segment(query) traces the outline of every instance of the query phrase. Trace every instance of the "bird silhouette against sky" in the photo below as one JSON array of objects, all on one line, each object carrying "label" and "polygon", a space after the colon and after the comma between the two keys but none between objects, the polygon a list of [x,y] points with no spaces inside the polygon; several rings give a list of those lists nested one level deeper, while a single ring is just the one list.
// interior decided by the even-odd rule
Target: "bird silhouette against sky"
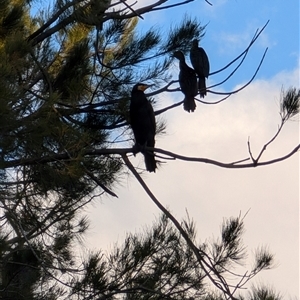
[{"label": "bird silhouette against sky", "polygon": [[206,79],[204,78],[208,78],[210,68],[208,56],[203,48],[198,46],[198,41],[199,40],[195,39],[192,42],[192,46],[190,50],[190,60],[193,67],[198,77],[198,87],[201,99],[202,97],[203,99],[206,95]]},{"label": "bird silhouette against sky", "polygon": [[179,61],[179,70],[180,68],[179,77],[179,84],[182,92],[185,96],[184,101],[184,110],[188,111],[189,112],[193,112],[196,108],[196,106],[194,98],[197,94],[198,92],[197,81],[197,77],[195,71],[190,67],[186,64],[184,55],[181,51],[178,51],[174,52],[173,57],[177,58]]},{"label": "bird silhouette against sky", "polygon": [[141,151],[144,156],[145,164],[147,171],[151,172],[155,172],[157,167],[153,150],[146,150],[145,147],[155,147],[155,140],[156,126],[155,117],[152,105],[147,99],[144,92],[149,86],[149,85],[142,83],[137,83],[133,88],[131,93],[130,112],[130,121],[132,129],[134,134],[136,145],[137,151]]}]

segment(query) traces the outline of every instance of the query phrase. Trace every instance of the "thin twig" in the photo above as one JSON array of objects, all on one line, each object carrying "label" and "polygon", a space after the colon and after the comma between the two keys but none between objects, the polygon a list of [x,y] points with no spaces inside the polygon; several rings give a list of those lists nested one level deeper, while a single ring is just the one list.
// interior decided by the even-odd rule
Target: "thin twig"
[{"label": "thin twig", "polygon": [[262,148],[258,156],[255,160],[256,164],[258,162],[264,152],[267,148],[277,137],[281,131],[283,127],[284,123],[284,120],[282,120],[281,124],[278,129],[276,133]]},{"label": "thin twig", "polygon": [[132,7],[135,3],[136,5],[136,1],[134,4],[130,5],[127,4],[125,0],[120,0],[123,4],[135,14],[135,16],[137,16],[142,19],[144,19],[141,15],[136,12]]},{"label": "thin twig", "polygon": [[268,24],[270,20],[268,20],[265,25],[264,25],[260,31],[257,30],[253,38],[247,48],[238,56],[225,66],[222,68],[216,71],[209,74],[209,76],[216,74],[226,69],[241,57],[247,52],[248,52],[250,48],[258,38],[264,30]]},{"label": "thin twig", "polygon": [[[250,80],[245,84],[241,87],[233,91],[229,92],[216,92],[209,90],[207,91],[213,94],[222,95],[230,95],[235,94],[239,92],[245,88],[249,85],[250,85],[252,81],[253,81],[257,74],[265,58],[266,54],[268,50],[268,48],[266,48],[261,59],[259,64]],[[219,85],[218,83],[217,85],[213,85],[215,86]],[[222,84],[224,82],[223,80]]]},{"label": "thin twig", "polygon": [[115,193],[108,189],[105,185],[101,183],[99,179],[83,165],[84,168],[87,175],[97,184],[107,193],[112,196],[118,198],[118,197]]}]

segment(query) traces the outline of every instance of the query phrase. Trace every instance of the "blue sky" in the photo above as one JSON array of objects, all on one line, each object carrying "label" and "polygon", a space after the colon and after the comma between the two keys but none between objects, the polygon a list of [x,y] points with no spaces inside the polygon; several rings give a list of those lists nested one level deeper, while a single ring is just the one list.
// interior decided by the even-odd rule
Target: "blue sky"
[{"label": "blue sky", "polygon": [[[210,58],[211,72],[221,68],[245,49],[257,29],[262,27],[269,19],[269,24],[250,52],[248,58],[238,74],[218,90],[231,90],[246,82],[252,75],[266,47],[269,48],[266,58],[254,82],[244,90],[218,105],[203,105],[198,102],[196,111],[192,114],[185,113],[181,106],[160,117],[167,122],[167,135],[157,137],[156,146],[182,155],[211,158],[224,162],[234,161],[248,157],[247,141],[250,136],[252,150],[256,155],[263,146],[275,133],[280,122],[279,113],[279,101],[281,88],[292,86],[299,88],[299,1],[225,0],[211,0],[213,6],[209,6],[204,0],[197,0],[186,5],[165,11],[158,11],[144,15],[144,20],[139,21],[139,30],[145,30],[154,25],[167,29],[182,19],[185,14],[198,18],[203,25],[207,24],[206,34],[201,43]],[[275,256],[276,268],[264,273],[255,280],[254,284],[262,283],[275,288],[287,299],[299,299],[299,156],[296,155],[288,160],[275,165],[252,169],[238,170],[221,169],[214,166],[177,161],[166,161],[155,174],[144,174],[143,178],[161,202],[171,210],[178,219],[184,218],[187,209],[197,225],[199,239],[204,240],[218,235],[223,218],[235,217],[250,210],[245,220],[246,231],[244,241],[251,256],[256,247],[266,245]],[[116,240],[121,243],[127,231],[139,231],[145,225],[150,225],[159,211],[132,177],[125,177],[120,186],[114,187],[119,199],[103,198],[90,209],[92,225],[88,240],[88,246],[92,249],[111,249]],[[299,143],[299,118],[292,122],[288,122],[277,140],[269,147],[261,159],[266,160],[285,155]],[[183,99],[180,93],[164,94],[157,97],[157,105],[162,107]],[[143,167],[142,157],[138,155],[132,162],[137,166]],[[223,75],[209,78],[208,85],[218,82]],[[213,102],[220,97],[209,94],[204,100]],[[137,7],[154,2],[152,0],[138,1]],[[178,63],[174,62],[174,78],[177,79]]]},{"label": "blue sky", "polygon": [[[203,25],[207,24],[205,36],[201,43],[205,49],[209,56],[211,64],[211,71],[216,71],[225,65],[243,51],[246,47],[257,29],[262,28],[265,23],[270,20],[269,24],[249,54],[243,67],[237,78],[232,78],[228,84],[226,84],[226,88],[242,81],[246,81],[253,73],[266,47],[270,48],[257,78],[268,78],[283,70],[289,70],[293,68],[297,65],[299,57],[299,1],[295,0],[286,2],[278,0],[272,1],[246,0],[218,0],[212,1],[213,6],[208,5],[204,0],[197,0],[186,5],[163,11],[156,12],[145,15],[144,20],[140,20],[139,25],[139,29],[147,28],[153,25],[160,27],[167,28],[172,24],[176,24],[186,13],[189,16],[197,18]],[[143,5],[144,1],[139,1],[138,7]],[[219,78],[211,78],[216,81]],[[152,2],[148,0],[147,4]],[[175,3],[174,0],[169,3]]]}]

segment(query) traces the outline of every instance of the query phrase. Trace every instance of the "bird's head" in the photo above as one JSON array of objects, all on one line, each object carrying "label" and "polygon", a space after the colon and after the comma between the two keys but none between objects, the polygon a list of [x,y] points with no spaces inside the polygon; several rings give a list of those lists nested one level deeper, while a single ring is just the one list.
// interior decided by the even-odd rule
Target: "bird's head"
[{"label": "bird's head", "polygon": [[192,42],[192,46],[198,47],[199,40],[198,39],[194,39]]},{"label": "bird's head", "polygon": [[182,51],[175,51],[172,56],[173,57],[174,57],[180,60],[184,60],[184,58],[185,60],[184,55]]},{"label": "bird's head", "polygon": [[150,85],[143,83],[137,83],[133,88],[133,90],[137,90],[144,91],[151,86],[152,85]]}]

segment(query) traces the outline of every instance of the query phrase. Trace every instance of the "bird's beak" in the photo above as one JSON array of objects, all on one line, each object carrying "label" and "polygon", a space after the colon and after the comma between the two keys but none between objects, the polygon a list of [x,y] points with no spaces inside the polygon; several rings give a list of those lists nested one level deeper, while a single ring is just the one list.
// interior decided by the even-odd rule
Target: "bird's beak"
[{"label": "bird's beak", "polygon": [[142,84],[144,85],[141,85],[139,86],[139,90],[144,91],[152,85]]}]

